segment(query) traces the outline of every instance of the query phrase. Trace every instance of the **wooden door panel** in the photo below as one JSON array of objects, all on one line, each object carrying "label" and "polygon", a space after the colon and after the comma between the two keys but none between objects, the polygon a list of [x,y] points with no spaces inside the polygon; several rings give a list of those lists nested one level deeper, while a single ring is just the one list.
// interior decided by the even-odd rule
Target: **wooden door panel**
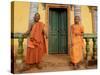
[{"label": "wooden door panel", "polygon": [[50,10],[49,19],[49,53],[58,53],[58,17],[57,14],[58,16],[57,12],[54,11],[56,10]]},{"label": "wooden door panel", "polygon": [[67,51],[68,44],[66,43],[68,43],[67,36],[67,32],[68,34],[67,29],[67,14],[66,10],[61,9],[57,10],[59,9],[50,9],[49,12],[49,53],[66,53]]}]

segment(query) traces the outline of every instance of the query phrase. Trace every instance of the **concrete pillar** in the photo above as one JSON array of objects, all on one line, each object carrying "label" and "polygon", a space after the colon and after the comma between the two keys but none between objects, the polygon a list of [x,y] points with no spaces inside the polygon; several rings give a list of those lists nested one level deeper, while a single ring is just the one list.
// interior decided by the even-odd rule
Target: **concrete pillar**
[{"label": "concrete pillar", "polygon": [[74,8],[74,16],[81,16],[81,10],[79,9],[81,9],[80,6],[81,5],[75,5]]},{"label": "concrete pillar", "polygon": [[36,2],[31,2],[30,5],[30,9],[29,20],[29,24],[33,23],[34,19],[33,16],[34,18],[34,14],[38,12],[38,3]]},{"label": "concrete pillar", "polygon": [[93,33],[97,33],[97,9],[94,5],[94,7],[90,7],[91,12],[92,16],[92,21],[93,29]]}]

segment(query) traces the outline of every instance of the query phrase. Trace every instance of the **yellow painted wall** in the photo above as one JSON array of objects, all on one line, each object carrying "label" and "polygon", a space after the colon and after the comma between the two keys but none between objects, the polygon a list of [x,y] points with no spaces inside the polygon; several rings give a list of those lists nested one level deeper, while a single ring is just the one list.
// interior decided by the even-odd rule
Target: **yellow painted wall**
[{"label": "yellow painted wall", "polygon": [[[84,27],[84,33],[93,33],[93,28],[92,25],[93,27],[92,22],[92,15],[88,7],[89,6],[81,6],[81,17],[82,21],[81,21]],[[92,54],[93,43],[91,39],[90,38],[90,43],[89,41],[90,47],[90,54]]]},{"label": "yellow painted wall", "polygon": [[[30,6],[30,3],[28,2],[15,2],[14,11],[14,32],[25,32],[27,30],[29,23],[29,12],[30,8],[29,10]],[[88,7],[86,6],[81,6],[81,14],[82,24],[84,25],[85,33],[92,33],[92,17],[91,12],[90,12]],[[40,21],[41,21],[45,24],[46,24],[45,17],[46,14],[44,13],[46,12],[44,8],[41,3],[39,3],[39,7],[38,12],[40,13],[41,17]],[[74,13],[75,12],[71,11],[71,23],[72,25],[74,23],[73,18],[74,20],[73,16],[74,18]]]},{"label": "yellow painted wall", "polygon": [[81,6],[81,13],[82,25],[83,23],[85,33],[92,33],[92,16],[90,11],[89,10],[88,6]]},{"label": "yellow painted wall", "polygon": [[[28,2],[21,2],[18,1],[14,2],[14,33],[18,32],[23,33],[27,31],[29,23],[29,14],[30,8],[29,10],[30,6],[30,3]],[[18,40],[16,39],[14,39],[14,51],[15,53],[18,47]],[[25,39],[23,43],[24,48],[26,51],[27,44],[27,40]]]},{"label": "yellow painted wall", "polygon": [[[30,4],[29,2],[15,2],[14,11],[14,30],[15,34],[17,32],[22,32],[22,33],[27,31],[29,23],[29,18]],[[82,23],[84,27],[85,33],[92,33],[92,16],[90,12],[88,7],[86,6],[81,6],[81,15]],[[41,17],[40,20],[42,22],[45,24],[46,24],[46,19],[44,18],[46,18],[45,14],[46,16],[46,11],[42,4],[40,3],[39,2],[38,8],[38,12],[39,12]],[[71,24],[75,23],[74,22],[74,11],[71,11]],[[16,40],[14,40],[14,46],[16,50],[18,47],[18,41]],[[24,50],[26,50],[27,44],[27,40],[24,40],[24,44],[23,42],[24,46]]]},{"label": "yellow painted wall", "polygon": [[38,7],[38,11],[40,14],[40,21],[44,23],[45,25],[46,23],[45,17],[46,11],[44,7],[43,7],[42,3],[39,3]]},{"label": "yellow painted wall", "polygon": [[14,32],[25,32],[27,30],[29,22],[29,13],[30,3],[26,2],[15,2],[14,7]]}]

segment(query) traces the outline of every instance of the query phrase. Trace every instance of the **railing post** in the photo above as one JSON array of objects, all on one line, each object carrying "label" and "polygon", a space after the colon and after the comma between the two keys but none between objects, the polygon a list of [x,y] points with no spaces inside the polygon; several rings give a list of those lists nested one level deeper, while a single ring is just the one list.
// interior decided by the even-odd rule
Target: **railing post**
[{"label": "railing post", "polygon": [[23,49],[24,51],[23,46],[23,39],[24,39],[22,34],[20,32],[18,35],[18,46],[16,58],[16,64],[21,64],[23,61]]},{"label": "railing post", "polygon": [[[86,33],[87,34],[83,34],[85,35],[83,36],[86,42],[86,59],[85,64],[86,62],[85,67],[88,68],[90,67],[88,66],[96,65],[97,68],[97,35],[96,34],[92,34]],[[92,39],[93,43],[93,52],[92,59],[89,59],[90,50],[89,43],[89,39]]]},{"label": "railing post", "polygon": [[96,60],[97,53],[96,49],[97,51],[97,46],[96,41],[97,43],[97,38],[92,38],[93,42],[93,52],[92,59],[95,60]]},{"label": "railing post", "polygon": [[89,44],[89,38],[85,38],[86,44],[86,67],[87,67],[89,59],[89,53],[90,49]]}]

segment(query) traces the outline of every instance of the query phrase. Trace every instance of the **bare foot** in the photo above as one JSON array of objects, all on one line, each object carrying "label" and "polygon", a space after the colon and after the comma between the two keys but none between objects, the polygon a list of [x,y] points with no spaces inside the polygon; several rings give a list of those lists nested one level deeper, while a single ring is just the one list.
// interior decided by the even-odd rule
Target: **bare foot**
[{"label": "bare foot", "polygon": [[73,67],[74,70],[77,70],[78,68],[77,64],[74,64]]},{"label": "bare foot", "polygon": [[77,64],[77,68],[80,68],[80,64]]},{"label": "bare foot", "polygon": [[33,65],[24,65],[22,69],[19,71],[22,72],[29,70],[32,66]]},{"label": "bare foot", "polygon": [[38,69],[42,69],[43,68],[40,64],[36,64],[36,66]]}]

